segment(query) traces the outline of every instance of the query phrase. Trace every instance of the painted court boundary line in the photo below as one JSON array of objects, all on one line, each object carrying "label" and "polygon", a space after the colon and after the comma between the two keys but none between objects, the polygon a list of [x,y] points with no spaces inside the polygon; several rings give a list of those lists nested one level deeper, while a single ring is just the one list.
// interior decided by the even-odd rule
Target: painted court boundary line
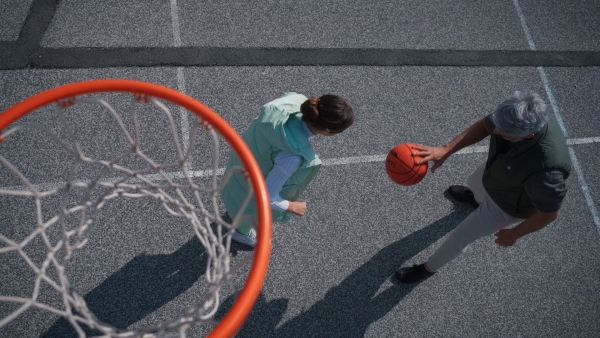
[{"label": "painted court boundary line", "polygon": [[[595,66],[599,64],[600,53],[579,51],[571,52],[558,52],[538,51],[518,0],[512,0],[529,47],[529,51],[464,51],[442,50],[416,50],[335,48],[329,49],[281,48],[220,48],[182,47],[177,0],[169,0],[170,5],[174,48],[40,48],[39,43],[56,9],[56,2],[40,0],[35,0],[17,42],[0,42],[0,69],[45,68],[93,68],[113,66],[177,66],[177,84],[180,91],[185,93],[185,80],[182,66],[251,65],[336,65],[374,65],[397,66],[401,65],[436,66],[444,65],[465,66],[536,66],[555,116],[565,136],[569,137],[552,92],[543,66]],[[600,219],[575,152],[571,146],[569,152],[582,190],[599,234],[600,232]],[[379,161],[384,159],[386,155],[366,156],[324,160],[324,165],[333,165]],[[596,138],[569,140],[574,144],[597,143]],[[461,153],[486,151],[475,147],[464,149]],[[181,130],[185,142],[187,123],[182,123]],[[198,177],[203,177],[207,173],[200,171],[189,171]],[[187,114],[181,114],[184,122],[187,118]],[[199,60],[197,55],[201,55],[206,59]]]},{"label": "painted court boundary line", "polygon": [[[589,192],[589,189],[582,171],[579,165],[579,161],[573,148],[569,146],[568,150],[582,191],[591,214],[595,223],[597,232],[600,234],[600,218],[592,198]],[[549,82],[543,67],[539,66],[537,68],[542,81],[551,106],[558,123],[561,128],[564,135],[567,139],[568,134],[559,110],[550,87]],[[518,16],[527,41],[529,46],[530,51],[535,52],[537,49],[527,24],[525,16],[522,11],[521,7],[518,0],[513,0],[513,3]]]},{"label": "painted court boundary line", "polygon": [[[324,159],[322,161],[324,166],[344,165],[377,162],[384,162],[386,158],[387,154],[362,156]],[[600,143],[600,137],[589,137],[587,138],[567,139],[567,145],[576,145]],[[64,186],[64,182],[51,182],[47,183],[33,184],[37,191],[42,191],[53,190],[58,188]],[[484,153],[489,150],[489,146],[470,146],[459,151],[453,155],[480,153]],[[191,178],[200,178],[212,176],[213,170],[195,170],[187,172]],[[0,190],[11,190],[22,191],[27,190],[27,186],[16,186],[0,187]],[[159,181],[164,179],[160,175],[155,174],[144,176],[151,181]],[[180,173],[169,173],[165,175],[172,179],[181,179],[185,177]],[[216,172],[217,177],[225,173],[225,168],[219,168]],[[108,178],[100,182],[113,182],[118,180],[118,178]],[[575,171],[582,171],[578,166]]]},{"label": "painted court boundary line", "polygon": [[596,67],[600,65],[600,52],[594,51],[487,50],[394,49],[376,48],[299,48],[277,47],[216,47],[184,46],[181,40],[181,22],[179,17],[177,0],[169,0],[174,41],[174,46],[155,47],[41,47],[41,41],[58,7],[58,0],[33,0],[17,41],[0,41],[0,70],[15,69],[44,68],[48,69],[81,68],[185,66],[338,66],[342,65],[365,66],[496,66]]},{"label": "painted court boundary line", "polygon": [[[181,47],[182,43],[180,28],[180,22],[178,12],[177,0],[170,0],[171,21],[172,25],[173,41],[175,47]],[[186,152],[189,144],[189,127],[188,118],[189,112],[182,107],[179,107],[179,113],[181,120],[181,134],[184,147],[183,151]],[[177,88],[179,92],[186,94],[186,82],[183,67],[177,67],[176,72],[177,84]],[[190,171],[193,170],[191,164],[192,162],[191,153],[189,159],[185,164],[186,170]]]},{"label": "painted court boundary line", "polygon": [[295,48],[273,47],[195,47],[191,46],[171,47],[83,47],[37,48],[30,52],[22,51],[16,44],[0,42],[0,70],[35,69],[90,69],[114,67],[203,67],[226,66],[231,67],[246,66],[438,66],[491,67],[596,67],[600,65],[600,53],[588,51],[563,51],[461,50],[425,50],[362,48]]}]

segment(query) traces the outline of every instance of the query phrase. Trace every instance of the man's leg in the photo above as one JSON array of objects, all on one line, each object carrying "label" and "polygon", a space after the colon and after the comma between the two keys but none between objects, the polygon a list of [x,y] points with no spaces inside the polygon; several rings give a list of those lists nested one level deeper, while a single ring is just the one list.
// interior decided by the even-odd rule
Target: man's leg
[{"label": "man's leg", "polygon": [[499,208],[493,201],[490,196],[484,193],[481,205],[464,220],[450,233],[445,241],[427,261],[427,267],[434,272],[438,270],[443,266],[457,257],[467,248],[470,243],[479,238],[496,233],[499,230],[522,220],[506,213]]},{"label": "man's leg", "polygon": [[500,209],[486,192],[482,182],[482,178],[485,167],[485,163],[477,168],[467,179],[470,188],[473,192],[476,201],[481,205],[456,227],[448,236],[444,242],[429,259],[426,263],[410,268],[402,268],[395,274],[401,282],[414,282],[429,277],[440,268],[460,255],[468,246],[472,242],[481,237],[493,234],[503,228],[522,220],[509,215]]},{"label": "man's leg", "polygon": [[449,187],[448,192],[452,198],[458,201],[466,202],[476,208],[478,207],[483,199],[484,194],[485,190],[482,183],[482,179],[483,173],[485,169],[485,163],[483,163],[472,173],[471,173],[467,179],[468,186],[458,185],[453,185]]},{"label": "man's leg", "polygon": [[467,178],[467,184],[473,193],[474,197],[477,202],[481,204],[483,200],[486,193],[484,186],[482,181],[486,163],[484,163],[477,167]]},{"label": "man's leg", "polygon": [[485,165],[484,161],[467,179],[467,184],[472,191],[476,201],[481,205],[464,220],[452,231],[439,249],[431,256],[426,265],[430,271],[435,272],[444,265],[460,255],[466,249],[470,243],[479,238],[495,233],[501,229],[521,220],[506,213],[501,209],[496,204],[486,192],[482,181]]}]

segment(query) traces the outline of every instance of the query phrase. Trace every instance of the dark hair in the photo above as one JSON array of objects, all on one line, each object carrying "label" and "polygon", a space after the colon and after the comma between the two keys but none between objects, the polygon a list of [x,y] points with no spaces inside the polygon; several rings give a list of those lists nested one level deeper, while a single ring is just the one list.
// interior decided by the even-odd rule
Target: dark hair
[{"label": "dark hair", "polygon": [[327,94],[320,97],[321,98],[312,97],[303,103],[300,110],[303,115],[302,120],[308,124],[320,130],[328,130],[332,132],[342,132],[353,124],[354,116],[352,109],[345,100],[338,96],[329,94]]}]

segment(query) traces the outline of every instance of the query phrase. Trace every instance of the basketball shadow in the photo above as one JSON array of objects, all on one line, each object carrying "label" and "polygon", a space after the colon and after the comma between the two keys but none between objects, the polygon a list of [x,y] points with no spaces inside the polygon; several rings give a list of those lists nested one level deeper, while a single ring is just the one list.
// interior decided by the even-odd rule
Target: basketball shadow
[{"label": "basketball shadow", "polygon": [[[419,284],[402,284],[395,281],[393,273],[414,256],[431,245],[452,230],[470,211],[461,208],[434,223],[411,234],[389,245],[381,250],[367,262],[342,281],[339,285],[329,290],[323,299],[316,303],[305,312],[277,327],[287,308],[288,300],[279,298],[268,303],[262,293],[249,318],[239,333],[238,337],[363,337],[369,325],[383,317]],[[394,285],[378,293],[382,284],[392,278]]]},{"label": "basketball shadow", "polygon": [[[89,309],[102,321],[110,324],[120,329],[124,329],[142,319],[187,290],[204,274],[207,262],[205,250],[198,239],[194,236],[176,251],[167,255],[141,255],[136,257],[90,292],[84,297]],[[67,319],[61,318],[46,332],[41,336],[46,338],[55,337],[77,337],[78,335]],[[82,325],[87,336],[95,336],[101,334]]]}]

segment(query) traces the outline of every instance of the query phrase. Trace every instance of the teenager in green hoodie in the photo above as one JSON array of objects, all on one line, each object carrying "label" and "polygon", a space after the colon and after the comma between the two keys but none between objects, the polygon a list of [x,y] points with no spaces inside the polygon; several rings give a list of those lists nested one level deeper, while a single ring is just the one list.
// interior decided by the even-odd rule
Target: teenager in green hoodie
[{"label": "teenager in green hoodie", "polygon": [[[298,93],[287,93],[281,97],[264,105],[259,115],[250,125],[242,136],[257,160],[265,179],[270,198],[274,222],[288,222],[292,214],[302,216],[306,212],[307,206],[305,202],[298,201],[300,195],[315,176],[322,163],[315,152],[309,140],[313,135],[333,136],[342,132],[352,125],[354,118],[353,110],[341,97],[333,95],[324,95],[318,98],[314,97],[309,98]],[[250,187],[241,173],[236,172],[221,193],[227,210],[230,215],[237,215]],[[255,205],[252,203],[243,213],[247,220],[242,222],[232,237],[235,241],[252,246],[256,244],[256,233],[252,219],[256,217]],[[233,151],[228,160],[227,168],[240,165],[240,160]]]}]

